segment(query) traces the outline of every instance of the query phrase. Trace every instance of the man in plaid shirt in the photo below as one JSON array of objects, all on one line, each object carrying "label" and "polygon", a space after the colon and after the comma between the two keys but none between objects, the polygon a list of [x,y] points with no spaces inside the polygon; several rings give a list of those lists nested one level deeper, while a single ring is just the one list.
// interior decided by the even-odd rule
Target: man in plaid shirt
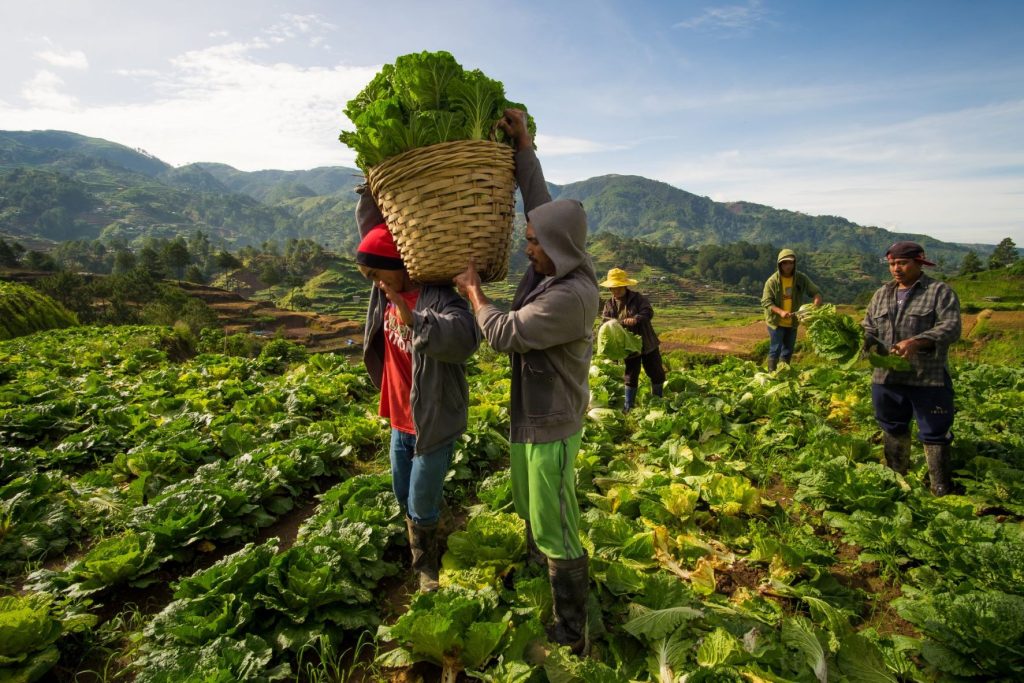
[{"label": "man in plaid shirt", "polygon": [[925,259],[923,246],[915,242],[901,241],[887,249],[886,256],[893,279],[874,292],[863,322],[868,347],[877,346],[880,352],[894,354],[909,362],[912,369],[901,371],[875,368],[873,373],[872,396],[876,419],[883,431],[885,459],[888,466],[902,474],[908,470],[911,449],[910,420],[916,418],[920,440],[924,445],[932,492],[939,497],[951,492],[950,444],[953,438],[951,430],[954,413],[954,393],[947,365],[948,348],[961,336],[960,302],[951,287],[924,274],[921,267],[936,265]]}]

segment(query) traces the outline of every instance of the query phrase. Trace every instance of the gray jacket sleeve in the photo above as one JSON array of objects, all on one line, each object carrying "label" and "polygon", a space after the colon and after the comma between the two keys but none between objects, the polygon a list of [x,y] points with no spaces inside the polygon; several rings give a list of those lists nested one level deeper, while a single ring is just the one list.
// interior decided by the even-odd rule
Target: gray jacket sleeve
[{"label": "gray jacket sleeve", "polygon": [[515,155],[516,181],[522,192],[525,213],[527,214],[535,208],[552,200],[551,196],[546,183],[540,163],[533,148],[518,150]]},{"label": "gray jacket sleeve", "polygon": [[428,309],[413,311],[413,346],[416,351],[441,362],[460,364],[465,362],[475,351],[479,345],[481,335],[473,315],[463,298],[452,295],[439,310]]},{"label": "gray jacket sleeve", "polygon": [[499,352],[525,353],[532,350],[541,350],[578,340],[589,332],[592,321],[585,319],[586,306],[575,291],[568,288],[552,287],[518,310],[503,313],[490,303],[482,307],[477,311],[477,319],[486,338],[493,349]]}]

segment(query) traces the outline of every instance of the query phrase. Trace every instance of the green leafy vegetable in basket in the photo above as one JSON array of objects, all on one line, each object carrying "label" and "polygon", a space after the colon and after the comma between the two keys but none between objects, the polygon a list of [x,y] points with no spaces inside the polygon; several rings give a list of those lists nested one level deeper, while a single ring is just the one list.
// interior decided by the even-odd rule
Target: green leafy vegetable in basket
[{"label": "green leafy vegetable in basket", "polygon": [[812,304],[802,305],[797,314],[801,322],[807,323],[807,336],[817,354],[822,357],[834,361],[845,362],[856,356],[862,347],[863,332],[861,328],[850,316],[837,312],[834,305],[826,304],[816,307]]},{"label": "green leafy vegetable in basket", "polygon": [[[342,131],[339,140],[357,152],[356,164],[364,171],[391,157],[414,148],[450,141],[489,139],[493,130],[498,142],[507,142],[504,132],[493,126],[507,108],[527,109],[524,105],[507,101],[502,83],[489,78],[479,70],[467,71],[446,51],[408,54],[398,57],[393,65],[388,63],[356,97],[347,103],[345,113],[355,126],[356,131]],[[531,116],[527,119],[531,135],[535,133],[535,125]]]}]

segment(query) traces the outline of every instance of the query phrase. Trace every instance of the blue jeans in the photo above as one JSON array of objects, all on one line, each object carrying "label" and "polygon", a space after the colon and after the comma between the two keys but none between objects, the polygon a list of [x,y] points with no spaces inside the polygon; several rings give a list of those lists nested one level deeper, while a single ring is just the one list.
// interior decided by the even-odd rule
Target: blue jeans
[{"label": "blue jeans", "polygon": [[883,431],[896,436],[909,433],[911,419],[916,419],[920,441],[925,444],[950,444],[954,438],[951,429],[954,417],[954,393],[951,380],[948,373],[943,387],[887,384],[872,384],[872,397],[876,420]]},{"label": "blue jeans", "polygon": [[402,511],[418,524],[429,525],[438,522],[443,495],[443,484],[449,468],[455,442],[450,442],[427,454],[415,455],[416,436],[392,428],[390,447],[390,455],[393,490]]},{"label": "blue jeans", "polygon": [[770,344],[768,354],[768,358],[773,359],[780,359],[784,362],[789,363],[794,351],[797,335],[797,329],[794,327],[779,327],[774,328],[768,327]]}]

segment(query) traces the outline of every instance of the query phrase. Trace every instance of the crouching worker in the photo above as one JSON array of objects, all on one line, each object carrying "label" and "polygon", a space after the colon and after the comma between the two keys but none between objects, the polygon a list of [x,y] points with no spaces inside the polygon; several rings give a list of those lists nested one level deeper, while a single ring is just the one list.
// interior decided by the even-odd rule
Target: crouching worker
[{"label": "crouching worker", "polygon": [[480,336],[473,316],[465,302],[451,286],[420,286],[411,280],[390,233],[368,191],[364,190],[357,209],[357,218],[363,237],[355,257],[361,273],[373,282],[365,326],[363,360],[372,381],[380,390],[379,414],[391,422],[390,459],[394,493],[406,517],[413,570],[418,576],[420,591],[432,591],[438,589],[438,529],[444,482],[449,467],[455,441],[467,427],[468,393],[465,362],[479,346]]},{"label": "crouching worker", "polygon": [[575,492],[575,458],[580,448],[584,414],[588,403],[588,376],[593,340],[593,327],[600,303],[595,271],[585,248],[587,225],[583,206],[576,200],[552,201],[528,132],[524,112],[507,109],[501,125],[516,143],[516,180],[522,191],[527,219],[525,250],[531,264],[519,283],[509,314],[498,310],[484,295],[477,272],[472,265],[455,278],[459,291],[470,300],[483,333],[494,351],[510,353],[511,395],[510,406],[511,480],[516,513],[527,522],[528,546],[532,540],[546,557],[553,600],[553,621],[548,636],[557,643],[568,645],[579,655],[587,646],[588,557],[578,537],[579,509]]}]

